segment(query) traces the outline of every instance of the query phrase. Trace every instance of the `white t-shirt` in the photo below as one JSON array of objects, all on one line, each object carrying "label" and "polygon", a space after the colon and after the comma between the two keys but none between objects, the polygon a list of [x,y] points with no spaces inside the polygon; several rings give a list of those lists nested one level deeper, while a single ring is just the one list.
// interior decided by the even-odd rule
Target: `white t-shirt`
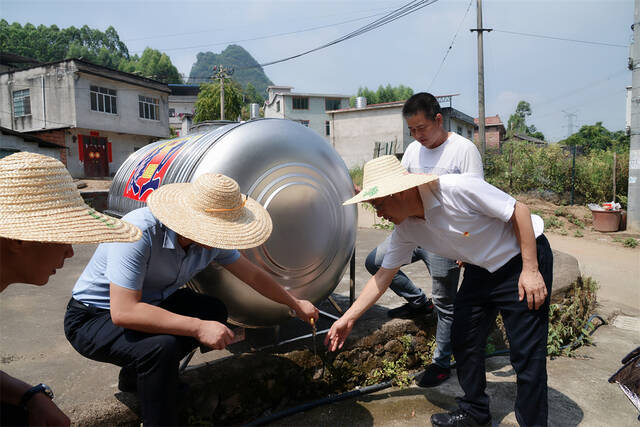
[{"label": "white t-shirt", "polygon": [[439,175],[468,173],[476,175],[483,179],[483,166],[481,156],[475,145],[469,140],[455,133],[450,133],[447,140],[438,147],[431,149],[426,148],[417,141],[413,141],[406,149],[401,162],[404,167],[411,173],[429,173]]},{"label": "white t-shirt", "polygon": [[[425,219],[410,217],[395,227],[390,239],[390,243],[382,264],[383,268],[394,269],[410,262],[413,250],[417,246],[450,259],[455,259],[484,268],[491,272],[497,270],[521,251],[512,225],[509,221],[512,216],[516,202],[514,198],[474,175],[466,174],[448,174],[440,177],[438,181],[420,186],[419,191],[423,203]],[[540,217],[532,215],[535,237],[543,233],[543,223]]]}]

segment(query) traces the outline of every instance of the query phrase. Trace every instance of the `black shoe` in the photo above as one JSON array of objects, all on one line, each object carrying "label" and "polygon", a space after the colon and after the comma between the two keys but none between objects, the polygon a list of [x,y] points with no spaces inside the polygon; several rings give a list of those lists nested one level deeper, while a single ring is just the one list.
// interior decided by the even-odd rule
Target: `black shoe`
[{"label": "black shoe", "polygon": [[432,415],[430,419],[432,425],[438,427],[463,427],[482,426],[491,425],[491,416],[484,422],[478,422],[469,414],[464,410],[460,408],[452,412],[436,414]]},{"label": "black shoe", "polygon": [[409,319],[420,316],[425,316],[433,312],[434,306],[431,300],[428,300],[425,304],[417,308],[408,303],[396,308],[388,310],[387,315],[391,318]]},{"label": "black shoe", "polygon": [[445,381],[450,377],[450,368],[444,368],[434,363],[428,365],[424,373],[418,381],[418,385],[421,387],[434,387],[439,385]]},{"label": "black shoe", "polygon": [[123,392],[128,392],[135,393],[137,390],[137,372],[134,366],[126,366],[121,368],[119,375],[118,382],[118,389]]}]

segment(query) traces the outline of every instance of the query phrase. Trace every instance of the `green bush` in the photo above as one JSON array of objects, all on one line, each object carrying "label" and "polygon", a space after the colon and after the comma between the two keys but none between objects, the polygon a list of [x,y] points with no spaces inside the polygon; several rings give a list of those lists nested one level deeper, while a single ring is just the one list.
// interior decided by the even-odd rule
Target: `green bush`
[{"label": "green bush", "polygon": [[[541,147],[521,141],[510,141],[503,144],[501,152],[488,152],[485,164],[485,177],[488,182],[512,194],[524,193],[531,191],[550,191],[560,195],[565,195],[571,192],[572,170],[572,160],[570,152],[557,145]],[[588,202],[599,203],[612,200],[612,177],[613,151],[592,150],[589,154],[576,156],[575,181],[574,195],[582,197]],[[629,151],[617,154],[616,169],[616,192],[619,200],[626,202],[627,192]],[[566,212],[559,210],[556,215],[567,216]]]}]

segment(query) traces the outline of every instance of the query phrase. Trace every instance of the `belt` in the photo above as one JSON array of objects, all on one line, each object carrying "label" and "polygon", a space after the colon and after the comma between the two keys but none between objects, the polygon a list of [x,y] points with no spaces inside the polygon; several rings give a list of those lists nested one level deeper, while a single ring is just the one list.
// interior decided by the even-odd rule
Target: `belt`
[{"label": "belt", "polygon": [[66,309],[73,308],[84,310],[92,313],[92,314],[104,312],[108,312],[109,310],[110,309],[105,309],[99,308],[95,306],[85,304],[72,298],[71,298]]}]

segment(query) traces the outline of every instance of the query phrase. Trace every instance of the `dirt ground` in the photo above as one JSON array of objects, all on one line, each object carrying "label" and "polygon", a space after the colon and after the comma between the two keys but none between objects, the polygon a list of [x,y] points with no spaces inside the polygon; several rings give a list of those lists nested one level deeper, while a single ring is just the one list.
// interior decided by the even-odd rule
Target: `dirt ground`
[{"label": "dirt ground", "polygon": [[605,241],[617,246],[625,246],[625,240],[629,244],[628,239],[634,239],[637,243],[636,249],[640,249],[640,235],[626,231],[622,231],[607,233],[600,232],[593,229],[592,218],[592,214],[588,207],[583,205],[561,206],[534,196],[526,194],[516,196],[517,200],[527,205],[533,213],[540,215],[545,222],[545,234],[555,234],[591,240]]},{"label": "dirt ground", "polygon": [[82,192],[89,191],[94,191],[109,190],[112,181],[109,177],[104,179],[77,179],[73,181],[78,185],[78,189]]}]

